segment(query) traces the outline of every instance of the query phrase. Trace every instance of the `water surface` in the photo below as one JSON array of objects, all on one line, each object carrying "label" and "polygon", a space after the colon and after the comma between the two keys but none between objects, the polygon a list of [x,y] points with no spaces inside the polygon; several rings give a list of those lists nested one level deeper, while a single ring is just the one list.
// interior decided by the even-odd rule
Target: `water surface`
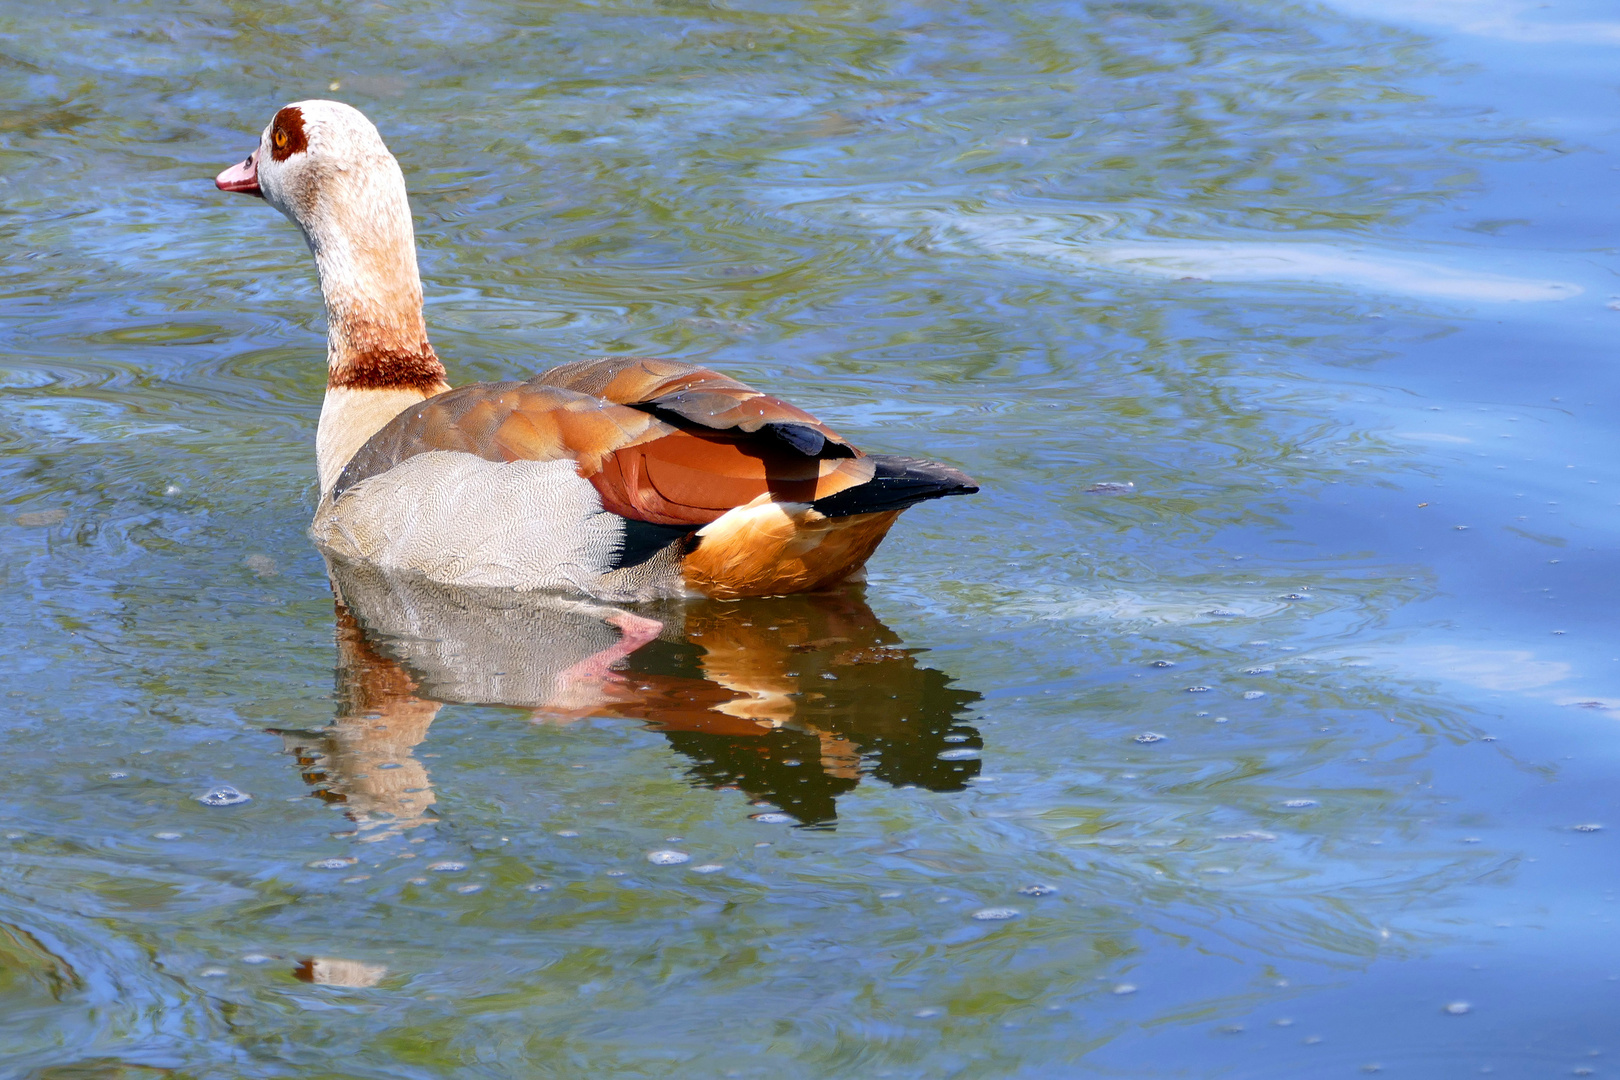
[{"label": "water surface", "polygon": [[[461,3],[0,5],[0,417],[6,785],[0,792],[0,1071],[17,1077],[1072,1076],[1606,1075],[1615,1069],[1620,941],[1614,934],[1619,486],[1612,344],[1620,324],[1620,144],[1614,113],[1620,22],[1601,2],[948,4]],[[515,376],[586,355],[646,352],[709,364],[805,405],[865,448],[938,457],[978,477],[982,493],[910,510],[858,586],[817,597],[637,608],[450,592],[341,566],[329,570],[307,539],[325,334],[312,266],[293,229],[268,207],[212,189],[281,103],[332,95],[366,110],[402,161],[413,196],[432,334],[456,381]]]}]

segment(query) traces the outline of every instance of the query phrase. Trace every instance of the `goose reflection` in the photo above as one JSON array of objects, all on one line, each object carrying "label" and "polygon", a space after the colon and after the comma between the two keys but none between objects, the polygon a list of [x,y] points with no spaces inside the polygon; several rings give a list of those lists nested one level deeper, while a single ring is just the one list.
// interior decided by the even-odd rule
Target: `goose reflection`
[{"label": "goose reflection", "polygon": [[964,716],[980,695],[955,687],[945,673],[923,665],[869,609],[857,585],[827,593],[734,602],[703,601],[632,610],[558,596],[457,588],[360,564],[329,562],[337,610],[337,710],[333,724],[318,732],[279,731],[316,795],[343,806],[367,838],[395,835],[431,819],[435,798],[426,767],[413,753],[444,703],[527,707],[537,721],[563,724],[586,717],[614,717],[646,722],[691,762],[686,776],[703,787],[741,790],[762,808],[787,813],[804,825],[827,826],[836,820],[836,799],[866,779],[939,791],[961,790],[978,773],[981,738]]}]

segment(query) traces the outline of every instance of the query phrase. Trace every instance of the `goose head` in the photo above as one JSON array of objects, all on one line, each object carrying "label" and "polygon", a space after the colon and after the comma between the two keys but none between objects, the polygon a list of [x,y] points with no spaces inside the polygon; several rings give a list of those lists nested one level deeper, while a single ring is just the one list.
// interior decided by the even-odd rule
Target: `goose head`
[{"label": "goose head", "polygon": [[242,162],[221,172],[214,181],[219,189],[262,197],[297,225],[318,255],[325,243],[364,231],[379,219],[396,219],[402,209],[409,229],[409,211],[403,174],[374,124],[357,109],[337,101],[307,100],[282,106],[262,131],[258,147]]},{"label": "goose head", "polygon": [[316,260],[328,315],[331,386],[384,364],[421,381],[438,382],[444,374],[427,340],[421,312],[422,297],[409,204],[403,174],[374,124],[355,108],[337,101],[305,100],[282,106],[263,130],[257,148],[240,163],[221,172],[214,181],[219,189],[261,197],[298,226]]}]

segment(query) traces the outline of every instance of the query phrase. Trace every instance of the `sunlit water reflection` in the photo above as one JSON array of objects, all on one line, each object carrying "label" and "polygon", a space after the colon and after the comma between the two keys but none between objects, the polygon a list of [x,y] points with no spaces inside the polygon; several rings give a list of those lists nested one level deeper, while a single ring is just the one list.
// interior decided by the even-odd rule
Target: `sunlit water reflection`
[{"label": "sunlit water reflection", "polygon": [[[12,779],[0,793],[0,1070],[12,1076],[865,1076],[1244,1075],[1602,1075],[1620,981],[1613,871],[1617,455],[1610,357],[1620,303],[1613,13],[1597,3],[1338,1],[1322,8],[1239,2],[864,6],[95,4],[69,11],[0,3],[0,469],[4,470],[3,740]],[[279,103],[318,94],[352,100],[379,122],[412,186],[433,335],[456,381],[511,376],[585,355],[641,351],[709,363],[807,405],[863,446],[949,460],[984,482],[979,496],[911,510],[873,563],[870,583],[820,597],[630,608],[449,590],[324,562],[307,540],[324,334],[309,256],[274,211],[212,189]]]}]

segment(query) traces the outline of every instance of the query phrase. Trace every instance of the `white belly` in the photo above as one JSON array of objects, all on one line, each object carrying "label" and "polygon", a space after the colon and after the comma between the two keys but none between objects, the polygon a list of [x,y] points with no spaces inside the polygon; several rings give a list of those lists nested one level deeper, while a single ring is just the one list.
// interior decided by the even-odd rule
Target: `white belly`
[{"label": "white belly", "polygon": [[323,499],[310,530],[317,543],[332,554],[392,569],[415,571],[436,582],[467,587],[566,591],[598,595],[604,592],[602,579],[622,544],[622,521],[604,510],[593,486],[578,476],[573,461],[492,462],[463,452],[434,451],[420,454],[345,491],[340,500]]}]

